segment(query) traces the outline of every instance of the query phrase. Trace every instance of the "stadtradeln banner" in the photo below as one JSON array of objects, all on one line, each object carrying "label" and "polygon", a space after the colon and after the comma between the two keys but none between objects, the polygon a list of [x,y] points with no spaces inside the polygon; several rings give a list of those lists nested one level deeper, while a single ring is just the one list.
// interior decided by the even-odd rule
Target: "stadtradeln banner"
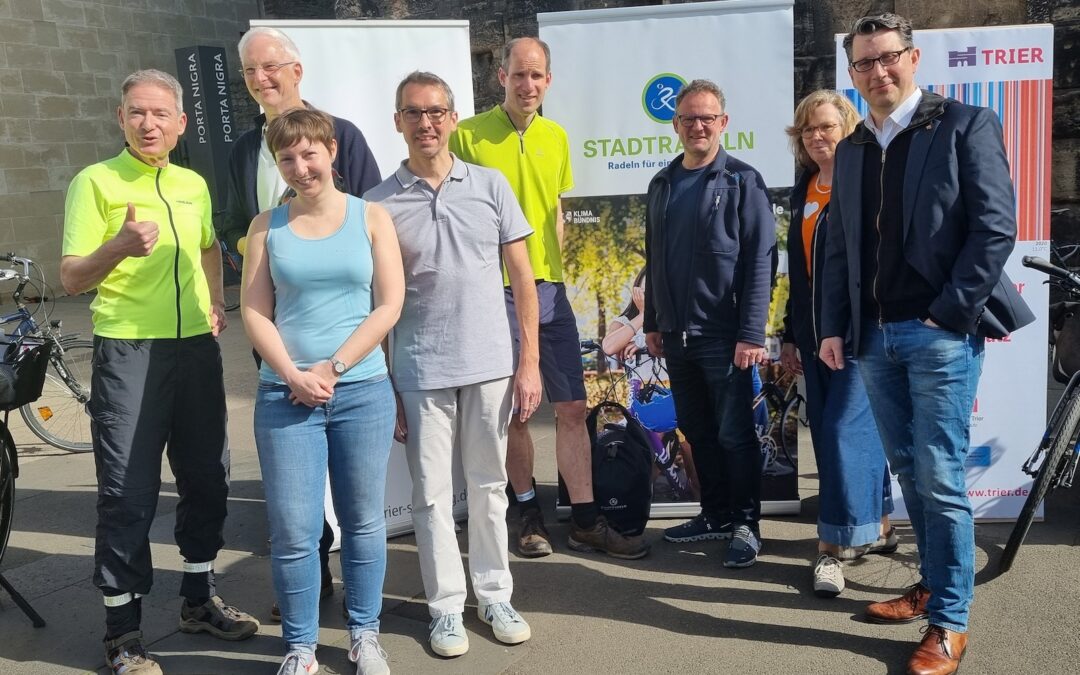
[{"label": "stadtradeln banner", "polygon": [[[727,152],[758,169],[773,193],[780,240],[786,239],[786,194],[793,182],[794,166],[784,130],[793,115],[793,17],[791,0],[733,0],[729,1],[538,14],[540,37],[550,45],[553,78],[542,113],[565,128],[569,136],[575,188],[562,200],[566,221],[563,251],[567,290],[575,310],[582,339],[594,339],[604,350],[584,356],[590,406],[605,398],[627,403],[633,392],[668,378],[661,363],[645,359],[641,333],[625,344],[612,344],[619,316],[628,321],[639,311],[644,260],[644,194],[651,178],[683,151],[674,124],[676,94],[691,80],[705,77],[722,87],[730,122],[720,141]],[[789,513],[798,511],[796,421],[768,414],[773,396],[758,407],[762,457],[763,508],[766,513]],[[659,459],[654,482],[653,517],[697,515],[699,494],[691,448],[674,430],[673,417],[654,426],[654,451]],[[766,382],[780,375],[777,368],[761,370]],[[773,305],[782,307],[786,284],[781,284]],[[787,393],[790,382],[780,382],[781,394]],[[779,316],[769,331],[779,333]]]},{"label": "stadtradeln banner", "polygon": [[[924,89],[968,103],[993,109],[1000,119],[1017,200],[1018,237],[1005,270],[1037,317],[1035,323],[1002,340],[987,340],[983,370],[971,419],[971,444],[967,461],[968,493],[977,519],[1016,519],[1032,483],[1020,467],[1042,438],[1046,412],[1048,292],[1044,275],[1019,264],[1024,255],[1048,257],[1049,233],[1053,28],[1050,24],[961,29],[914,31],[914,43],[921,53],[915,82]],[[836,83],[866,115],[867,107],[851,83],[841,37],[837,36]],[[893,483],[898,518],[907,518],[899,486]]]},{"label": "stadtradeln banner", "polygon": [[[350,120],[360,128],[373,152],[383,177],[391,174],[408,154],[407,146],[393,123],[396,87],[403,77],[414,70],[430,71],[444,79],[454,92],[456,109],[462,119],[473,115],[473,104],[470,43],[468,21],[312,21],[259,20],[250,22],[252,26],[271,26],[283,31],[296,43],[302,57],[303,75],[300,87],[303,98],[312,105],[333,115]],[[391,452],[387,474],[385,514],[389,536],[411,532],[411,482],[403,445],[395,442]],[[460,462],[455,462],[455,517],[467,516]],[[337,528],[328,486],[326,504],[328,520]]]}]

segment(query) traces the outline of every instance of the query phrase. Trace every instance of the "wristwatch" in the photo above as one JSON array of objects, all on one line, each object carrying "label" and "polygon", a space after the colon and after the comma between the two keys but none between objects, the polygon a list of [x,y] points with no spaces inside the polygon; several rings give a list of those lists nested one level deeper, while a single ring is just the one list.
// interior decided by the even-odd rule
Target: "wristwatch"
[{"label": "wristwatch", "polygon": [[340,376],[344,374],[348,369],[345,363],[341,361],[334,357],[331,357],[329,360],[332,366],[333,371],[335,375]]}]

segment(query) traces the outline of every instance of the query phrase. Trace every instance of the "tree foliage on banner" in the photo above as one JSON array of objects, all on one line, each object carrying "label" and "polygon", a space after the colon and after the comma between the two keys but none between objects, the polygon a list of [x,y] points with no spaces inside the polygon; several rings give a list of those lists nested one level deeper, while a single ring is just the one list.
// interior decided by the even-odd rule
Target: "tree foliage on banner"
[{"label": "tree foliage on banner", "polygon": [[[571,199],[564,200],[568,222],[565,231],[563,251],[564,269],[568,282],[580,291],[574,300],[575,308],[579,315],[596,321],[593,335],[599,339],[605,337],[607,325],[621,310],[629,298],[629,290],[633,280],[644,264],[645,246],[644,231],[645,206],[641,196],[616,196],[618,197]],[[579,214],[586,213],[597,218],[579,218]],[[574,222],[580,219],[598,222]]]}]

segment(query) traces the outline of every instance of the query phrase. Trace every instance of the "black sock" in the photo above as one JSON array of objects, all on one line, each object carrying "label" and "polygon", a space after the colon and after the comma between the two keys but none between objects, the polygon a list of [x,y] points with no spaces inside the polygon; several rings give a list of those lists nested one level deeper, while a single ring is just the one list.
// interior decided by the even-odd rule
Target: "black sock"
[{"label": "black sock", "polygon": [[518,501],[519,513],[523,516],[528,511],[532,509],[539,510],[541,508],[537,497],[534,495],[533,497],[525,501]]},{"label": "black sock", "polygon": [[128,633],[139,630],[141,622],[141,598],[136,598],[130,602],[116,607],[106,607],[106,641],[118,638]]},{"label": "black sock", "polygon": [[591,528],[595,525],[600,514],[595,501],[571,504],[572,515],[572,519],[575,525],[581,529],[587,529]]}]

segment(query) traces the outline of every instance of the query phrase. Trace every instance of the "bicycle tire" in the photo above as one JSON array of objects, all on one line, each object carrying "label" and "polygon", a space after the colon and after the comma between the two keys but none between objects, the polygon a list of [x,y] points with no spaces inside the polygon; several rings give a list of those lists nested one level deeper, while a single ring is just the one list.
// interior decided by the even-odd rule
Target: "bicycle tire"
[{"label": "bicycle tire", "polygon": [[1075,394],[1063,418],[1059,433],[1054,436],[1049,450],[1036,476],[1031,489],[1007,542],[998,566],[998,573],[1002,574],[1010,570],[1017,554],[1027,535],[1038,508],[1050,491],[1054,480],[1060,473],[1069,458],[1068,450],[1072,448],[1073,440],[1080,425],[1080,394]]},{"label": "bicycle tire", "polygon": [[8,543],[13,523],[13,514],[15,490],[14,459],[15,445],[6,427],[0,426],[0,562],[3,559]]},{"label": "bicycle tire", "polygon": [[240,304],[240,283],[230,284],[223,287],[224,301],[224,307],[226,311],[233,311],[239,308]]},{"label": "bicycle tire", "polygon": [[[798,428],[801,421],[798,410],[800,409],[803,398],[797,395],[786,402],[781,419],[781,438],[780,449],[790,465],[795,468],[795,461],[788,447],[788,430],[791,429],[795,435],[798,433]],[[796,451],[798,446],[797,435],[795,439]]]},{"label": "bicycle tire", "polygon": [[93,344],[92,340],[74,340],[63,344],[63,354],[54,354],[53,359],[62,359],[63,366],[80,387],[85,398],[80,398],[80,393],[70,387],[53,360],[50,364],[42,394],[37,400],[20,407],[20,413],[30,430],[43,441],[57,448],[73,452],[88,452],[92,450],[90,426],[91,419],[85,408],[90,390]]}]

